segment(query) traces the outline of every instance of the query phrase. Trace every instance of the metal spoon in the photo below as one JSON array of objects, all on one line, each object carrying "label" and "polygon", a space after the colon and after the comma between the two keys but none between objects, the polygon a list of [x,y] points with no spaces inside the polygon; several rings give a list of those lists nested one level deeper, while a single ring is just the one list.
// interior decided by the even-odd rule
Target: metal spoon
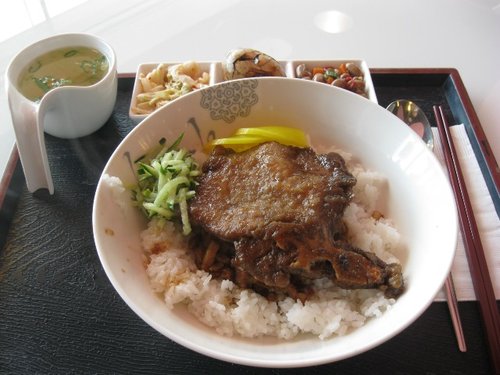
[{"label": "metal spoon", "polygon": [[[433,151],[434,145],[434,139],[430,123],[425,114],[416,104],[411,101],[403,99],[399,99],[389,104],[386,109],[398,117],[415,131],[424,141],[429,149]],[[457,300],[451,271],[445,282],[445,289],[448,305],[458,344],[459,349],[462,353],[467,351],[465,340],[459,314]]]},{"label": "metal spoon", "polygon": [[403,99],[399,99],[389,104],[386,109],[398,117],[415,131],[423,140],[431,150],[433,150],[434,144],[433,134],[431,128],[431,126],[425,114],[414,102]]}]

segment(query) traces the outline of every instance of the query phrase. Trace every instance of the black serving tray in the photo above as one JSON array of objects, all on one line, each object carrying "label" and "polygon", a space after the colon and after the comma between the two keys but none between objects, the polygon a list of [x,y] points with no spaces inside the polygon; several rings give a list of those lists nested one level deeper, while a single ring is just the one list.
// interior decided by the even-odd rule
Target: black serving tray
[{"label": "black serving tray", "polygon": [[[164,337],[140,319],[121,299],[111,285],[99,261],[92,236],[92,205],[97,182],[107,160],[120,141],[135,125],[127,115],[134,81],[133,75],[121,75],[115,110],[106,125],[92,135],[74,140],[63,140],[46,135],[46,145],[56,189],[53,196],[42,190],[34,194],[28,192],[15,148],[0,186],[0,373],[16,374],[101,373],[146,374],[297,374],[312,372],[316,374],[460,373],[486,374],[491,373],[487,348],[477,302],[460,302],[459,307],[469,352],[459,353],[446,303],[436,302],[408,328],[387,342],[367,352],[346,360],[309,369],[270,369],[254,368],[222,362],[191,351]],[[373,69],[372,76],[380,105],[385,106],[394,99],[409,98],[418,103],[432,120],[432,104],[442,104],[457,123],[465,124],[492,194],[498,203],[498,174],[491,168],[494,159],[458,74],[455,70],[401,70]]]}]

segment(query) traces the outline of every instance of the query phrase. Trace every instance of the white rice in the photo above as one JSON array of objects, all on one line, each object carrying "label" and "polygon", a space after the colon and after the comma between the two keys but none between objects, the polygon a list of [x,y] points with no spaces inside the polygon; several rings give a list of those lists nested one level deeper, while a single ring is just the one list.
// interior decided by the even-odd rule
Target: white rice
[{"label": "white rice", "polygon": [[[310,333],[322,339],[343,335],[365,324],[367,320],[379,317],[395,303],[394,299],[386,298],[380,290],[345,290],[337,287],[327,280],[318,280],[315,285],[316,295],[305,303],[287,298],[278,302],[272,302],[251,290],[243,290],[228,280],[214,280],[209,273],[197,269],[192,256],[187,249],[187,240],[173,223],[169,222],[162,224],[156,220],[152,220],[141,234],[142,243],[148,262],[146,270],[153,289],[163,299],[169,308],[174,309],[176,304],[185,304],[190,312],[206,325],[214,328],[219,334],[228,336],[239,335],[246,337],[273,336],[283,339],[290,339],[301,333]],[[384,218],[376,220],[371,217],[380,196],[387,187],[387,182],[384,177],[377,173],[363,170],[359,165],[353,165],[349,154],[342,153],[348,164],[350,170],[358,180],[353,201],[345,211],[345,221],[349,230],[349,240],[354,245],[374,253],[385,262],[399,262],[393,254],[399,253],[404,245],[399,234],[390,221]]]}]

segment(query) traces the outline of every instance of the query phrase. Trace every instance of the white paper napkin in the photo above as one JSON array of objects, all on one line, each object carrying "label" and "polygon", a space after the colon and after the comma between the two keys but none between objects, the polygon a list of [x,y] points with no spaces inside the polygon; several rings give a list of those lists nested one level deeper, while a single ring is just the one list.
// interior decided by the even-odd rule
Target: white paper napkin
[{"label": "white paper napkin", "polygon": [[[495,290],[496,300],[500,299],[500,220],[497,214],[483,176],[463,124],[450,127],[451,133],[462,171],[475,217],[490,275]],[[452,275],[458,300],[462,301],[475,300],[475,295],[461,233],[459,233],[457,252],[452,267]],[[434,151],[448,177],[448,171],[445,164],[438,130],[433,128],[435,143]],[[436,296],[436,300],[445,300],[445,294],[443,290]]]}]

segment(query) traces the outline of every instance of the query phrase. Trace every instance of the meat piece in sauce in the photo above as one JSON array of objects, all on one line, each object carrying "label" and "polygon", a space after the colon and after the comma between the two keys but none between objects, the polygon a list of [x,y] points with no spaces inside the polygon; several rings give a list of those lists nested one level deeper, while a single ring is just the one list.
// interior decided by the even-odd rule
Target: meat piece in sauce
[{"label": "meat piece in sauce", "polygon": [[357,180],[349,173],[342,157],[336,153],[316,154],[312,149],[287,146],[274,142],[269,142],[240,153],[217,146],[204,164],[195,196],[190,204],[190,217],[194,227],[198,227],[202,240],[198,247],[198,264],[212,273],[229,277],[242,287],[250,287],[265,295],[284,294],[304,300],[309,296],[311,282],[315,279],[327,277],[342,288],[379,288],[385,290],[388,296],[398,296],[403,290],[403,280],[400,266],[396,264],[387,264],[372,254],[352,246],[345,241],[346,230],[342,217],[352,197],[352,189]]}]

